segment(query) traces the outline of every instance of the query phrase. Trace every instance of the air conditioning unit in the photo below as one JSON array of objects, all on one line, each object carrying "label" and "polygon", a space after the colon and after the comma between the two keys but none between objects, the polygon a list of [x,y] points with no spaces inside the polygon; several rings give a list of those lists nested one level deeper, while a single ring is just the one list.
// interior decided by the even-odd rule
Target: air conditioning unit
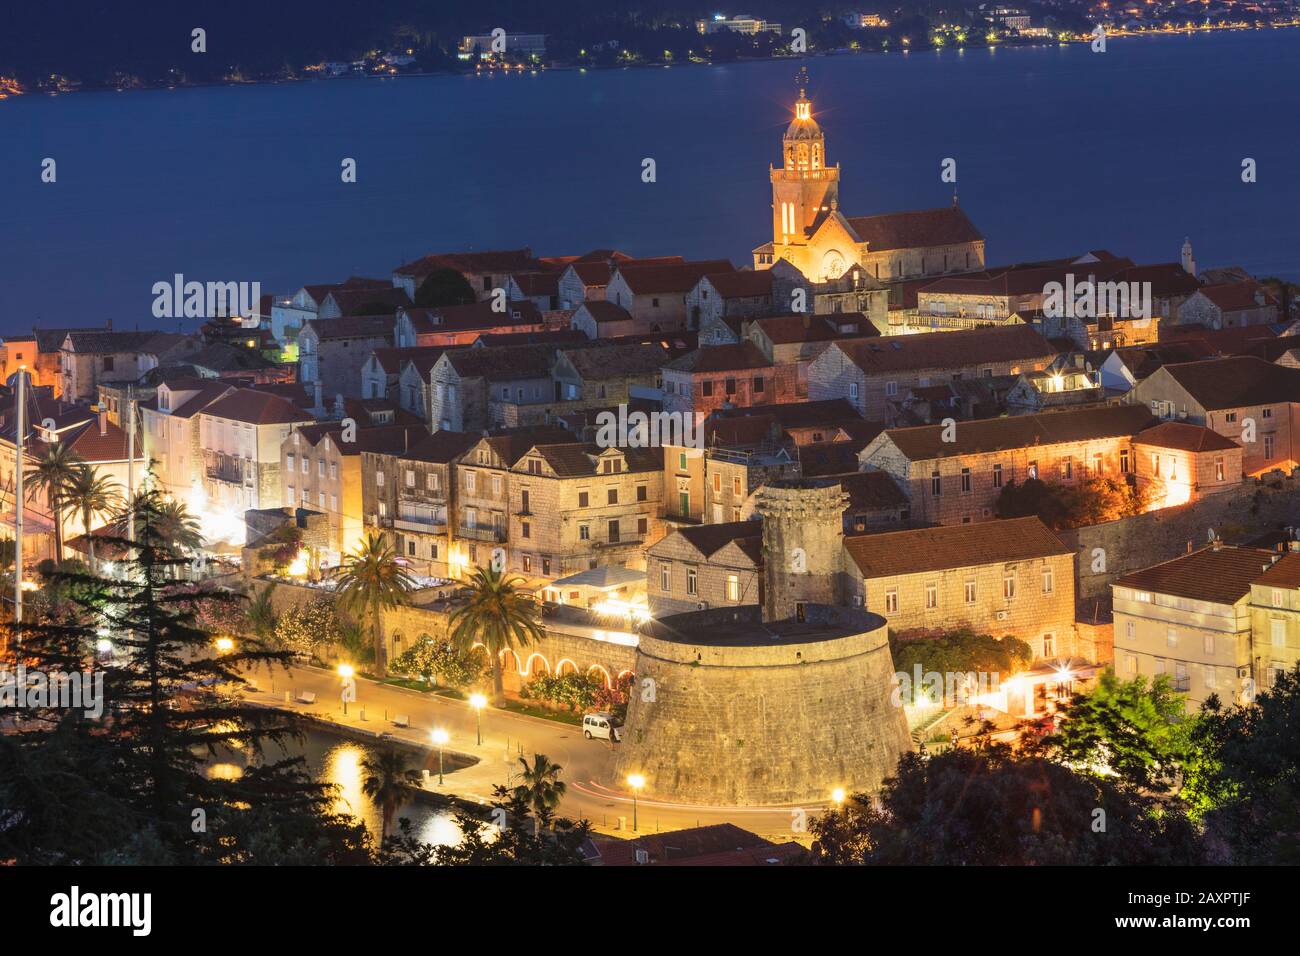
[{"label": "air conditioning unit", "polygon": [[995,616],[998,621],[1003,621],[1009,618],[1009,612],[1005,611],[998,611]]},{"label": "air conditioning unit", "polygon": [[856,594],[852,596],[852,606],[859,608],[863,606],[863,599],[861,594]]},{"label": "air conditioning unit", "polygon": [[707,601],[699,601],[696,606],[697,610],[703,611],[708,609],[709,605]]}]

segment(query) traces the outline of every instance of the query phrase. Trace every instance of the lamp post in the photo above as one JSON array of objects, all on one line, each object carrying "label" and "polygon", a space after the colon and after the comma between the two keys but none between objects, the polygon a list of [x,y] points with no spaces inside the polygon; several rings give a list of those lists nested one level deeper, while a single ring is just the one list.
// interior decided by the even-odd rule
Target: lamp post
[{"label": "lamp post", "polygon": [[475,693],[470,695],[469,702],[476,712],[476,733],[478,746],[482,746],[481,725],[481,714],[482,708],[487,704],[487,698],[482,693]]},{"label": "lamp post", "polygon": [[639,792],[644,786],[646,781],[644,775],[635,773],[628,776],[627,781],[633,792],[633,831],[637,833],[638,825],[638,796]]},{"label": "lamp post", "polygon": [[356,700],[356,686],[354,676],[355,672],[353,666],[346,664],[339,664],[337,671],[342,681],[342,689],[341,696],[344,716],[347,714],[347,702]]},{"label": "lamp post", "polygon": [[441,786],[444,781],[444,746],[449,740],[449,734],[445,729],[437,728],[432,731],[432,740],[438,746],[439,758],[439,785]]}]

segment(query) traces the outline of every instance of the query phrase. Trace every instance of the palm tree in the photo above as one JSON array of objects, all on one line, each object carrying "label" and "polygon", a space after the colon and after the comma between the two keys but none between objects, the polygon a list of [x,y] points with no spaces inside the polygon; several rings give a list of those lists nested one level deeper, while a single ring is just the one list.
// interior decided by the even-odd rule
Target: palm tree
[{"label": "palm tree", "polygon": [[84,462],[65,490],[67,510],[79,513],[82,520],[88,547],[89,565],[93,569],[95,565],[94,540],[92,524],[96,516],[110,511],[121,501],[121,495],[117,488],[117,483],[107,476],[99,473],[98,469]]},{"label": "palm tree", "polygon": [[420,776],[408,767],[406,756],[395,749],[390,748],[377,752],[368,752],[360,763],[362,792],[379,806],[382,817],[381,840],[388,835],[396,811],[407,799],[407,786],[419,786]]},{"label": "palm tree", "polygon": [[563,767],[550,761],[546,755],[535,754],[531,767],[523,756],[518,759],[522,767],[521,783],[514,788],[514,796],[533,811],[537,830],[550,823],[567,788],[566,784],[558,778]]},{"label": "palm tree", "polygon": [[154,487],[137,490],[130,502],[122,502],[110,523],[114,535],[127,539],[133,515],[137,533],[147,525],[154,540],[150,543],[176,557],[201,549],[204,541],[201,524],[182,502],[166,497]]},{"label": "palm tree", "polygon": [[345,559],[338,579],[340,602],[344,609],[360,617],[370,614],[375,665],[380,676],[387,673],[387,658],[382,625],[382,611],[408,603],[410,593],[415,587],[415,581],[399,562],[395,549],[379,534],[370,534],[362,545]]},{"label": "palm tree", "polygon": [[543,631],[536,619],[536,606],[533,600],[516,589],[515,583],[524,580],[519,576],[506,577],[504,572],[490,566],[477,568],[469,583],[472,593],[468,603],[455,611],[449,622],[451,643],[463,652],[468,653],[476,643],[483,643],[492,662],[495,697],[499,700],[503,695],[501,656],[505,650],[524,646],[542,639]]},{"label": "palm tree", "polygon": [[255,591],[245,608],[244,616],[246,625],[253,635],[262,639],[267,639],[274,633],[277,619],[273,597],[277,582],[271,582],[259,591]]},{"label": "palm tree", "polygon": [[77,476],[84,463],[81,457],[59,441],[46,447],[45,456],[39,460],[35,466],[26,470],[23,477],[28,487],[27,498],[32,501],[40,491],[46,494],[54,524],[55,546],[55,557],[57,562],[63,562],[63,516],[68,489]]}]

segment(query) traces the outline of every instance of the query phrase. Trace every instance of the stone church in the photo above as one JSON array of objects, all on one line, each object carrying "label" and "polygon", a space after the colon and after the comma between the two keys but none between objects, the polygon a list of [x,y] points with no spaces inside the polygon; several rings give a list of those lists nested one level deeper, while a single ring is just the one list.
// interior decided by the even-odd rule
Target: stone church
[{"label": "stone church", "polygon": [[841,167],[827,164],[825,137],[812,112],[812,104],[806,93],[806,71],[802,77],[793,119],[783,138],[783,166],[771,168],[773,239],[753,250],[755,269],[765,269],[784,259],[814,282],[838,279],[857,266],[869,276],[884,283],[984,269],[984,238],[954,200],[950,207],[867,216],[847,216],[837,208]]}]

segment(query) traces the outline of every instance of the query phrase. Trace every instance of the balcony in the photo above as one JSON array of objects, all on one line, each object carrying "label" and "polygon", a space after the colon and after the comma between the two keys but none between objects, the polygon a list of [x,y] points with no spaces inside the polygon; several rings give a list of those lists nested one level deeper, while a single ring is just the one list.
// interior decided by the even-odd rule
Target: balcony
[{"label": "balcony", "polygon": [[397,529],[415,532],[432,533],[445,532],[447,525],[445,509],[426,504],[404,501],[399,501],[398,514],[393,518],[392,526]]},{"label": "balcony", "polygon": [[488,525],[478,525],[471,527],[463,525],[459,525],[456,530],[457,537],[470,540],[498,543],[505,543],[507,539],[506,531],[504,527]]},{"label": "balcony", "polygon": [[235,484],[244,484],[244,460],[223,454],[207,454],[205,458],[205,477],[212,480]]}]

